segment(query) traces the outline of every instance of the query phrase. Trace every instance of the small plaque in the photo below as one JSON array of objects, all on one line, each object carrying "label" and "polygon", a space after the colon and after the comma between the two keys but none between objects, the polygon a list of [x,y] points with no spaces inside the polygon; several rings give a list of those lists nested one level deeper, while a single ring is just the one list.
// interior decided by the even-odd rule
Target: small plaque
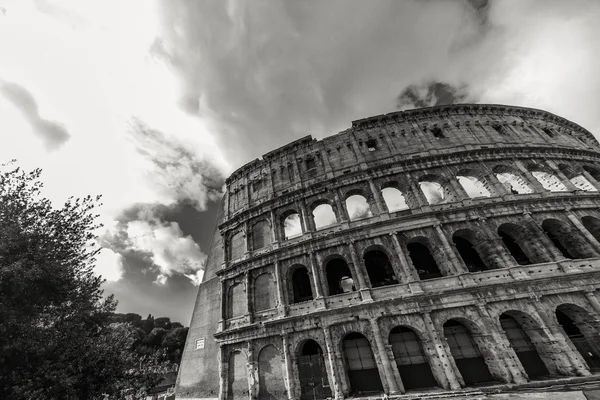
[{"label": "small plaque", "polygon": [[204,349],[205,343],[205,338],[199,338],[201,339],[196,339],[196,350],[199,350]]}]

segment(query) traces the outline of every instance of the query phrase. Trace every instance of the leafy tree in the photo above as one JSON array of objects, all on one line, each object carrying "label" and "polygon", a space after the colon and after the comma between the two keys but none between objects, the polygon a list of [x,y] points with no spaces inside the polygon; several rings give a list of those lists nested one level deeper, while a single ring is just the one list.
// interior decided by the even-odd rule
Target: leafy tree
[{"label": "leafy tree", "polygon": [[110,316],[117,303],[111,295],[103,299],[102,279],[93,274],[95,258],[99,251],[94,232],[99,228],[93,211],[101,198],[68,199],[61,208],[53,208],[49,200],[41,196],[40,169],[26,173],[18,168],[4,166],[0,173],[0,389],[3,399],[89,399],[124,398],[126,393],[135,396],[158,381],[161,366],[155,357],[144,358],[132,350],[136,332],[130,324],[111,324]]}]

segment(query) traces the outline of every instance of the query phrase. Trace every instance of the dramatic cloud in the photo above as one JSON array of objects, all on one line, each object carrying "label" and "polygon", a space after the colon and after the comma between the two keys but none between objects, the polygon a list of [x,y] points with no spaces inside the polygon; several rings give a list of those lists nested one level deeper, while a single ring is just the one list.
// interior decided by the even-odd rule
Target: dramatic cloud
[{"label": "dramatic cloud", "polygon": [[23,87],[15,83],[0,81],[0,95],[2,95],[16,107],[20,110],[22,114],[30,125],[34,133],[40,137],[48,150],[55,150],[68,140],[70,136],[64,126],[56,122],[42,118],[40,115],[38,104],[30,92]]},{"label": "dramatic cloud", "polygon": [[[594,69],[600,60],[599,26],[600,3],[596,1],[520,0],[486,1],[476,0],[384,1],[371,2],[346,0],[317,2],[248,1],[202,2],[183,0],[163,0],[163,35],[155,47],[179,74],[182,84],[181,108],[212,121],[221,143],[228,148],[229,159],[237,166],[291,140],[309,134],[319,138],[346,129],[352,120],[395,110],[399,96],[424,93],[414,105],[429,105],[458,100],[512,104],[546,109],[571,119],[594,131],[600,131],[600,116],[596,111],[600,105],[600,77]],[[410,106],[409,102],[400,101],[400,108]]]},{"label": "dramatic cloud", "polygon": [[439,82],[432,82],[420,85],[410,85],[398,96],[397,103],[397,108],[401,110],[451,104],[474,102],[476,100],[468,98],[467,89],[465,85],[456,88],[448,84]]}]

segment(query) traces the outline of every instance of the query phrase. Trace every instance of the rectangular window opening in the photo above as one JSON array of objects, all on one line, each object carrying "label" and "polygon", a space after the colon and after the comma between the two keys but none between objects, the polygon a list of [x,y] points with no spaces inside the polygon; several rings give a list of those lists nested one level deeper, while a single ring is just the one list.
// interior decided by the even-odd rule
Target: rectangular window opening
[{"label": "rectangular window opening", "polygon": [[376,151],[377,149],[377,141],[374,139],[370,139],[365,142],[369,152]]},{"label": "rectangular window opening", "polygon": [[554,136],[553,132],[548,128],[542,128],[542,131],[551,138],[555,137]]},{"label": "rectangular window opening", "polygon": [[307,170],[311,170],[315,168],[316,168],[316,164],[315,159],[311,158],[307,158],[309,159],[306,159],[306,168]]},{"label": "rectangular window opening", "polygon": [[445,136],[442,130],[438,127],[435,127],[431,128],[431,133],[432,133],[434,137],[439,138],[445,138]]},{"label": "rectangular window opening", "polygon": [[499,125],[492,125],[493,129],[499,134],[503,136],[505,136],[508,134],[506,130],[503,126]]}]

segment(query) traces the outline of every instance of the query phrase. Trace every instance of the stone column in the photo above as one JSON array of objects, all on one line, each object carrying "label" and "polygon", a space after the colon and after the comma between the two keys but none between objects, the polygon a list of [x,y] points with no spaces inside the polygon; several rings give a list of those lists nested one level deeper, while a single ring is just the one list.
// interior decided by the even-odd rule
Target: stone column
[{"label": "stone column", "polygon": [[286,369],[285,370],[285,375],[287,394],[289,400],[294,400],[295,390],[293,368],[291,359],[290,354],[288,334],[284,333],[282,335],[282,343],[284,360]]},{"label": "stone column", "polygon": [[410,264],[405,255],[399,240],[397,236],[397,232],[392,232],[388,234],[391,236],[395,250],[398,256],[403,276],[403,281],[405,282],[420,281],[417,271],[413,268],[411,262]]},{"label": "stone column", "polygon": [[[462,387],[452,366],[454,362],[451,354],[445,352],[445,347],[437,333],[429,312],[423,312],[421,315],[423,319],[427,334],[436,354],[437,360],[429,360],[434,373],[438,372],[439,368],[443,372],[444,376],[436,376],[436,378],[442,385],[445,389],[458,390]],[[433,368],[434,362],[438,368]]]},{"label": "stone column", "polygon": [[370,324],[372,329],[377,351],[381,360],[385,379],[389,390],[389,394],[393,394],[404,393],[405,391],[399,372],[396,368],[393,367],[385,344],[381,336],[381,332],[378,323],[376,319],[370,319]]},{"label": "stone column", "polygon": [[582,223],[573,212],[567,209],[567,216],[576,228],[583,234],[594,249],[598,253],[600,253],[600,243]]},{"label": "stone column", "polygon": [[249,222],[245,220],[243,231],[244,229],[245,249],[244,256],[245,258],[252,249],[252,245],[250,232],[249,227]]},{"label": "stone column", "polygon": [[458,197],[458,201],[467,200],[471,199],[471,198],[462,186],[458,180],[454,177],[453,177],[448,180],[454,192],[457,196]]},{"label": "stone column", "polygon": [[309,255],[310,267],[315,287],[315,299],[323,298],[323,288],[319,271],[320,269],[318,265],[316,260],[316,256],[314,252],[310,252]]},{"label": "stone column", "polygon": [[281,240],[281,234],[279,220],[278,222],[275,213],[273,209],[270,210],[270,215],[272,231],[272,239],[273,245],[280,242]]},{"label": "stone column", "polygon": [[600,191],[600,182],[599,182],[588,172],[584,169],[582,169],[581,174],[597,189],[595,190]]},{"label": "stone column", "polygon": [[375,201],[375,204],[378,208],[376,213],[377,215],[389,212],[386,205],[381,193],[378,189],[371,178],[368,181],[371,192],[373,197]]},{"label": "stone column", "polygon": [[418,207],[429,206],[429,203],[420,186],[418,182],[410,180],[412,181],[409,184],[414,197],[418,204],[417,205]]},{"label": "stone column", "polygon": [[477,308],[486,328],[488,329],[495,345],[487,349],[490,351],[499,362],[499,367],[505,374],[507,382],[519,384],[527,382],[527,376],[514,350],[504,335],[501,335],[498,329],[499,325],[491,316],[485,306],[478,304]]},{"label": "stone column", "polygon": [[248,323],[252,323],[254,319],[254,309],[252,295],[251,284],[250,273],[246,270],[244,281],[245,279],[246,293],[247,307]]},{"label": "stone column", "polygon": [[552,160],[546,160],[546,164],[550,166],[556,176],[560,179],[564,186],[566,186],[567,190],[572,192],[573,191],[582,190],[578,188],[570,181],[570,180],[558,167]]},{"label": "stone column", "polygon": [[563,361],[567,362],[571,365],[563,366],[563,372],[565,375],[578,376],[587,376],[591,375],[586,363],[566,335],[561,327],[557,323],[554,317],[550,316],[545,307],[539,302],[539,296],[533,296],[533,314],[537,314],[539,320],[543,321],[544,325],[542,328],[550,333],[550,339],[553,343],[553,347],[558,351],[562,351],[564,355]]},{"label": "stone column", "polygon": [[248,340],[247,347],[248,356],[247,363],[249,394],[250,399],[257,399],[259,392],[258,364],[258,362],[256,359],[254,348],[254,343]]},{"label": "stone column", "polygon": [[356,252],[354,245],[354,241],[351,241],[347,243],[350,251],[352,261],[354,274],[357,280],[357,289],[360,291],[363,301],[372,301],[372,297],[370,292],[370,288],[367,284],[364,277],[362,264]]},{"label": "stone column", "polygon": [[593,290],[589,290],[591,291],[586,291],[585,294],[586,298],[596,313],[597,313],[596,318],[600,318],[600,302],[595,295]]},{"label": "stone column", "polygon": [[434,227],[439,239],[443,246],[444,250],[448,256],[452,266],[452,272],[455,274],[460,274],[468,272],[461,262],[458,258],[454,250],[441,227],[441,223],[437,223]]},{"label": "stone column", "polygon": [[551,260],[556,261],[562,261],[567,259],[562,254],[556,247],[552,241],[547,235],[540,225],[534,219],[529,212],[524,212],[523,214],[527,223],[536,233],[536,235],[539,240],[549,256]]},{"label": "stone column", "polygon": [[224,346],[220,344],[219,349],[219,353],[217,361],[219,370],[219,389],[218,400],[226,400],[227,396],[226,390],[228,386],[227,377],[228,379],[228,364],[226,358],[226,352]]},{"label": "stone column", "polygon": [[497,258],[498,263],[500,268],[508,267],[512,267],[517,265],[513,259],[509,254],[502,241],[499,235],[497,234],[488,226],[486,218],[479,218],[477,225],[478,225],[483,232],[487,236],[486,240],[489,244],[490,248],[493,252],[492,256]]},{"label": "stone column", "polygon": [[222,277],[221,280],[221,319],[219,322],[217,331],[221,331],[226,329],[226,321],[228,317],[227,312],[227,300],[228,296],[226,285]]},{"label": "stone column", "polygon": [[493,171],[490,171],[484,178],[493,188],[496,193],[491,194],[493,195],[500,196],[508,195],[506,194],[511,194],[507,188],[502,184]]},{"label": "stone column", "polygon": [[303,233],[308,232],[313,232],[316,230],[313,218],[312,217],[312,213],[308,213],[304,200],[302,200],[297,203],[300,213],[300,217],[301,229]]},{"label": "stone column", "polygon": [[327,362],[329,363],[331,374],[331,380],[330,384],[333,390],[334,397],[336,400],[345,398],[344,397],[341,387],[341,380],[339,376],[339,368],[345,368],[341,365],[336,362],[336,353],[331,335],[329,328],[325,326],[323,329],[325,341],[327,357]]},{"label": "stone column", "polygon": [[520,171],[525,177],[525,179],[535,192],[543,193],[547,191],[543,186],[532,174],[523,164],[520,160],[514,160],[514,164]]},{"label": "stone column", "polygon": [[345,206],[345,202],[342,197],[340,192],[338,188],[338,190],[333,190],[334,201],[335,203],[333,207],[338,223],[346,222],[350,220],[350,217],[347,210]]},{"label": "stone column", "polygon": [[275,277],[277,289],[277,295],[278,305],[277,305],[279,316],[287,316],[287,309],[285,301],[284,290],[282,278],[281,273],[281,264],[279,260],[275,260]]}]

